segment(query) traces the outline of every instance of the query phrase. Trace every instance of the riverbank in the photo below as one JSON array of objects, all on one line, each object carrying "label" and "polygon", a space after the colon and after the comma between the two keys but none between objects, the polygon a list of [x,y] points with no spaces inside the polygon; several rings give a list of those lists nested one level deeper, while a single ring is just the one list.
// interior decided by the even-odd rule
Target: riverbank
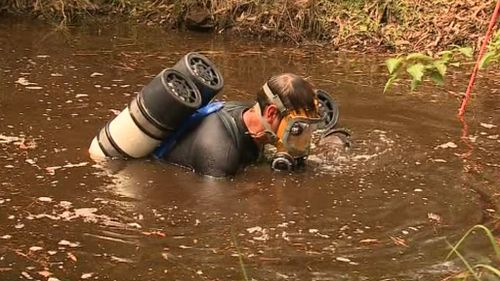
[{"label": "riverbank", "polygon": [[325,45],[342,50],[387,52],[432,51],[443,50],[451,45],[470,46],[478,46],[487,26],[496,1],[492,0],[445,0],[425,1],[403,0],[336,1],[322,0],[279,0],[275,1],[257,0],[205,0],[201,1],[177,0],[45,0],[38,1],[17,0],[5,0],[0,5],[0,14],[16,14],[29,15],[57,23],[61,26],[81,22],[90,17],[102,16],[109,17],[123,17],[149,25],[154,25],[166,28],[188,29],[217,34],[229,33],[260,38],[292,42],[299,45],[312,44]]}]

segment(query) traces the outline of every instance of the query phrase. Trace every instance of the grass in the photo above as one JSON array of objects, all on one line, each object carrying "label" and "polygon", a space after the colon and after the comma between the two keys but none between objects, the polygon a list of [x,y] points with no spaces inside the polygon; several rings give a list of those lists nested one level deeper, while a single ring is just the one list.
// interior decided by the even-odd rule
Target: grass
[{"label": "grass", "polygon": [[239,262],[240,268],[243,276],[243,280],[246,281],[250,281],[250,279],[248,276],[248,274],[243,260],[243,256],[238,245],[237,239],[233,229],[231,229],[231,233],[232,241],[237,251]]},{"label": "grass", "polygon": [[467,274],[461,274],[461,280],[467,280],[469,276],[467,275],[469,274],[477,281],[488,280],[486,279],[482,279],[482,275],[486,274],[495,278],[500,279],[500,269],[493,265],[480,263],[478,264],[472,264],[457,250],[464,242],[469,236],[477,230],[480,230],[484,232],[490,243],[495,254],[496,262],[500,264],[500,248],[495,238],[490,230],[486,227],[482,225],[476,225],[468,230],[464,236],[454,245],[448,244],[451,248],[451,250],[446,258],[447,261],[452,255],[456,255],[464,264],[467,270]]}]

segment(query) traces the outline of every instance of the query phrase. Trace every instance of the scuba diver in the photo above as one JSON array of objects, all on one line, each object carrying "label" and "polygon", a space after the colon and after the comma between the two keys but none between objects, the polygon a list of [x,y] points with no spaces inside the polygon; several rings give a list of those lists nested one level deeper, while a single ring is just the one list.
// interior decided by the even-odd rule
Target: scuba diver
[{"label": "scuba diver", "polygon": [[[338,118],[338,109],[334,100],[325,91],[313,88],[311,84],[298,75],[287,73],[274,76],[265,83],[257,93],[256,102],[226,102],[214,101],[214,97],[223,88],[223,79],[221,74],[207,58],[197,53],[188,53],[172,68],[167,68],[162,71],[112,120],[102,127],[92,141],[88,151],[94,160],[105,158],[142,158],[152,155],[158,159],[189,168],[200,174],[218,177],[232,176],[249,164],[255,162],[263,155],[264,146],[268,144],[275,146],[277,150],[271,162],[271,167],[275,170],[285,170],[290,171],[302,165],[309,153],[313,132],[319,128],[327,132],[323,135],[331,139],[338,135],[334,128]],[[339,138],[341,144],[347,138]]]},{"label": "scuba diver", "polygon": [[163,158],[168,162],[187,167],[200,174],[221,177],[234,175],[241,169],[259,159],[265,144],[275,145],[279,156],[273,160],[275,165],[294,165],[295,161],[307,156],[312,135],[321,120],[318,113],[315,93],[311,84],[299,76],[289,73],[285,73],[270,78],[257,93],[256,103],[226,102],[221,110],[207,116],[191,131],[183,135],[177,142],[175,147]]}]

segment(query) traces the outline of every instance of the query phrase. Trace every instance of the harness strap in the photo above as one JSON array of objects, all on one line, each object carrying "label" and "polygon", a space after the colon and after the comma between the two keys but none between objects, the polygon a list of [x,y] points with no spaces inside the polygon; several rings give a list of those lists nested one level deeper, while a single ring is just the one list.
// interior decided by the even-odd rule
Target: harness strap
[{"label": "harness strap", "polygon": [[200,108],[181,124],[178,129],[171,134],[157,147],[153,153],[155,158],[160,159],[172,150],[178,139],[188,130],[199,123],[202,119],[211,114],[218,111],[223,108],[225,102],[211,102],[205,106]]}]

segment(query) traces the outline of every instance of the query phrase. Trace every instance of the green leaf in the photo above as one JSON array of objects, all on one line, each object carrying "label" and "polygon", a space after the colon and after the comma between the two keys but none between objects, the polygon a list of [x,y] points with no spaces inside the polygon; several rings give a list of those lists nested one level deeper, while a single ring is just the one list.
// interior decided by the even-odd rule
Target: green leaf
[{"label": "green leaf", "polygon": [[409,60],[420,61],[429,62],[433,60],[433,58],[427,55],[420,53],[411,53],[413,54],[409,54],[406,58],[406,60],[411,61]]},{"label": "green leaf", "polygon": [[445,55],[452,55],[452,51],[448,50],[444,51],[443,51],[436,53],[440,56]]},{"label": "green leaf", "polygon": [[414,80],[416,79],[412,80],[411,85],[411,91],[413,91],[421,84],[421,80]]},{"label": "green leaf", "polygon": [[441,73],[437,71],[433,71],[430,76],[431,80],[438,85],[441,86],[444,84],[444,77]]},{"label": "green leaf", "polygon": [[403,59],[401,58],[391,58],[386,60],[386,65],[390,74],[392,74],[397,71],[400,67],[402,63]]},{"label": "green leaf", "polygon": [[467,57],[470,58],[473,56],[473,49],[470,47],[461,47],[463,48],[458,48],[455,50]]},{"label": "green leaf", "polygon": [[423,64],[419,63],[411,65],[407,68],[407,71],[410,75],[412,77],[411,88],[412,92],[414,90],[421,84],[423,76],[425,71],[425,67]]},{"label": "green leaf", "polygon": [[452,57],[453,53],[454,52],[447,50],[449,51],[443,51],[437,54],[441,56],[441,60],[446,61],[447,61]]},{"label": "green leaf", "polygon": [[389,79],[387,81],[384,87],[383,93],[386,93],[394,83],[395,82],[398,80],[397,77],[397,75],[391,75]]},{"label": "green leaf", "polygon": [[422,81],[422,78],[424,74],[424,70],[425,68],[423,64],[419,63],[411,65],[407,68],[407,71],[410,75],[414,81]]},{"label": "green leaf", "polygon": [[447,68],[446,64],[442,61],[435,61],[433,64],[439,73],[440,74],[444,77],[446,73],[447,69]]},{"label": "green leaf", "polygon": [[500,39],[500,31],[498,31],[495,33],[494,40],[495,41],[499,41]]},{"label": "green leaf", "polygon": [[490,43],[489,49],[490,47],[493,48],[499,48],[500,46],[500,31],[497,31],[495,36]]},{"label": "green leaf", "polygon": [[488,66],[491,62],[491,61],[495,60],[496,53],[492,51],[488,51],[483,57],[480,63],[480,64],[479,68],[482,69]]}]

